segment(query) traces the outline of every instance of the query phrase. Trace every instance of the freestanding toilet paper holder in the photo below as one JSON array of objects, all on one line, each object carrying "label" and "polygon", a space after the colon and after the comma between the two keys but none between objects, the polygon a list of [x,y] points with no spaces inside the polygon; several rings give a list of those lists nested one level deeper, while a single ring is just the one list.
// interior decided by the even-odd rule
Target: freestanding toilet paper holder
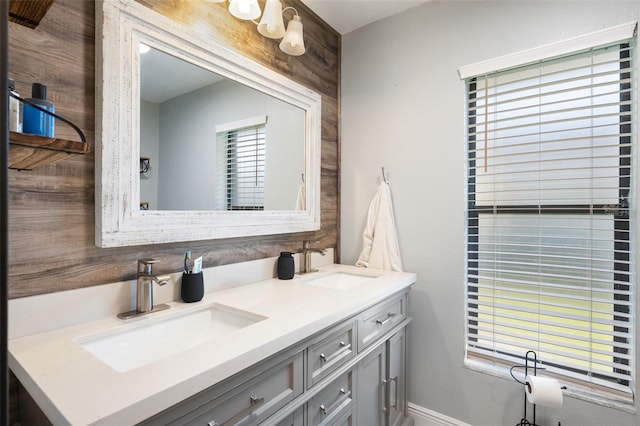
[{"label": "freestanding toilet paper holder", "polygon": [[[527,382],[525,382],[524,397],[524,402],[523,400],[524,408],[523,417],[520,421],[516,426],[538,426],[536,423],[536,404],[532,404],[533,406],[533,422],[529,422],[527,418],[527,394],[526,390],[527,386],[532,386]],[[532,360],[533,362],[533,375],[537,377],[537,355],[535,351],[530,350],[525,353],[525,377],[529,376],[529,366],[530,354],[534,355],[533,356]]]},{"label": "freestanding toilet paper holder", "polygon": [[[524,386],[524,412],[521,420],[515,426],[538,426],[536,423],[536,402],[553,407],[555,406],[560,407],[562,404],[562,394],[555,393],[556,391],[560,392],[567,389],[565,386],[560,386],[555,380],[551,379],[552,385],[550,386],[558,386],[558,389],[553,389],[551,397],[544,394],[549,392],[548,384],[543,384],[544,380],[551,380],[541,377],[537,379],[537,368],[538,364],[536,351],[530,350],[525,353],[525,364],[511,367],[511,375],[515,381]],[[520,381],[513,373],[513,368],[525,367],[525,381]],[[529,401],[533,407],[533,420],[531,423],[527,418],[527,404]],[[529,375],[529,361],[533,361],[533,376]],[[539,393],[541,398],[532,396]],[[546,387],[546,390],[539,390]],[[558,426],[561,426],[559,421]]]}]

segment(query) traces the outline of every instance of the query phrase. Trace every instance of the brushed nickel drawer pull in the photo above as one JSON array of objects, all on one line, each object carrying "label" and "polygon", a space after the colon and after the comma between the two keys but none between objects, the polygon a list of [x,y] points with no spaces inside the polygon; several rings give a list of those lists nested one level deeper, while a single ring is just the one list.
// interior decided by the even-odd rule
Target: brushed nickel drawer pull
[{"label": "brushed nickel drawer pull", "polygon": [[395,404],[391,404],[391,408],[397,409],[398,407],[398,376],[397,376],[390,378],[389,381],[394,383],[395,384],[394,403]]},{"label": "brushed nickel drawer pull", "polygon": [[328,356],[323,353],[319,354],[320,359],[324,362],[329,362],[330,360],[340,356],[341,355],[350,351],[351,345],[349,344],[344,344],[344,342],[340,342],[341,347],[345,348],[343,349],[338,351]]},{"label": "brushed nickel drawer pull", "polygon": [[327,408],[326,408],[324,404],[320,405],[320,407],[319,408],[323,415],[328,415],[326,414],[331,413],[340,405],[346,400],[350,398],[351,392],[352,391],[346,392],[343,387],[339,391],[341,395],[345,395],[343,396],[339,396],[337,400]]},{"label": "brushed nickel drawer pull", "polygon": [[381,386],[379,386],[379,393],[380,401],[383,401],[383,403],[379,405],[382,414],[384,415],[387,411],[387,402],[386,404],[387,398],[388,388],[386,379],[382,379],[381,384]]},{"label": "brushed nickel drawer pull", "polygon": [[[232,418],[227,421],[223,422],[223,424],[235,424],[239,422],[243,419],[248,416],[253,415],[253,410],[258,406],[262,405],[265,401],[264,397],[258,398],[255,394],[250,396],[249,401],[250,405],[246,408],[232,417]],[[221,424],[216,422],[217,421],[213,420],[208,423],[208,426],[221,426]]]},{"label": "brushed nickel drawer pull", "polygon": [[379,319],[376,320],[376,324],[383,326],[390,321],[396,316],[396,313],[390,313],[392,312],[388,313],[387,314],[387,318],[383,320],[379,320]]}]

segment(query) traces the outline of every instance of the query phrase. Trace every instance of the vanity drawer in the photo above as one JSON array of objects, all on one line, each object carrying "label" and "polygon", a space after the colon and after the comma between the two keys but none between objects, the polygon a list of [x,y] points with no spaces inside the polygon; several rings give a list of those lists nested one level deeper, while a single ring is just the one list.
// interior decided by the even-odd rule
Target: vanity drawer
[{"label": "vanity drawer", "polygon": [[342,424],[346,413],[351,412],[353,403],[353,372],[351,371],[341,376],[328,385],[319,393],[308,402],[308,424],[325,426],[338,424]]},{"label": "vanity drawer", "polygon": [[[262,422],[303,392],[303,353],[300,352],[293,356],[256,374],[252,371],[242,374],[238,386],[217,386],[193,398],[188,411],[183,411],[179,416],[171,415],[153,418],[148,424],[159,424],[186,425],[209,425],[213,426],[222,425],[256,425]],[[195,401],[206,402],[194,408]],[[249,380],[243,382],[244,377]]]},{"label": "vanity drawer", "polygon": [[375,341],[386,332],[390,330],[397,324],[406,318],[406,294],[389,301],[373,306],[360,314],[358,324],[358,351],[362,350]]},{"label": "vanity drawer", "polygon": [[332,424],[335,426],[352,426],[354,425],[352,411],[351,409],[350,409],[346,411]]},{"label": "vanity drawer", "polygon": [[307,354],[307,385],[309,388],[316,384],[333,371],[355,356],[355,321],[353,320],[334,328],[315,339],[308,347]]},{"label": "vanity drawer", "polygon": [[[277,422],[277,426],[304,426],[304,406],[301,406],[292,413],[278,423]],[[267,422],[266,424],[271,424],[271,422]]]}]

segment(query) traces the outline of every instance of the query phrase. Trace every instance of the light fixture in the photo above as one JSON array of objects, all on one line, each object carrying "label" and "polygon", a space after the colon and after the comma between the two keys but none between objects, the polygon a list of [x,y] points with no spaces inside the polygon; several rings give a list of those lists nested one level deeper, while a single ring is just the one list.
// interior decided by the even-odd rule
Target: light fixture
[{"label": "light fixture", "polygon": [[[229,12],[237,18],[244,20],[251,20],[256,23],[258,32],[263,36],[274,39],[282,39],[279,45],[280,49],[287,54],[294,56],[299,56],[305,53],[303,33],[303,27],[300,16],[295,8],[291,7],[283,8],[280,0],[266,0],[264,12],[259,23],[254,20],[260,16],[261,12],[260,8],[256,0],[229,0]],[[292,10],[295,14],[289,22],[285,31],[283,15],[287,10]],[[222,2],[226,0],[208,0],[212,2]]]},{"label": "light fixture", "polygon": [[300,17],[294,8],[289,7],[284,10],[293,9],[296,13],[288,24],[286,33],[279,46],[282,51],[293,56],[299,56],[305,53],[305,50],[303,34],[303,26]]},{"label": "light fixture", "polygon": [[266,37],[274,39],[279,39],[285,36],[285,28],[283,18],[283,10],[280,0],[267,0],[266,3],[264,12],[257,28],[259,33]]},{"label": "light fixture", "polygon": [[240,19],[245,20],[252,20],[256,19],[261,16],[261,11],[259,6],[257,0],[230,0],[229,11],[232,15]]}]

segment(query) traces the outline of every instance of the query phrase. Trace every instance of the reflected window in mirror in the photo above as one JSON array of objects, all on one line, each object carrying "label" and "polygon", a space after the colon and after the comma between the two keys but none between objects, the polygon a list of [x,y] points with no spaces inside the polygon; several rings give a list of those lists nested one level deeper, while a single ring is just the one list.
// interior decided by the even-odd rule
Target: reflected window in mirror
[{"label": "reflected window in mirror", "polygon": [[266,117],[259,117],[242,124],[233,123],[216,128],[217,142],[219,153],[218,157],[219,161],[216,169],[225,183],[224,187],[219,186],[216,201],[228,210],[265,210],[264,190],[266,153]]}]

